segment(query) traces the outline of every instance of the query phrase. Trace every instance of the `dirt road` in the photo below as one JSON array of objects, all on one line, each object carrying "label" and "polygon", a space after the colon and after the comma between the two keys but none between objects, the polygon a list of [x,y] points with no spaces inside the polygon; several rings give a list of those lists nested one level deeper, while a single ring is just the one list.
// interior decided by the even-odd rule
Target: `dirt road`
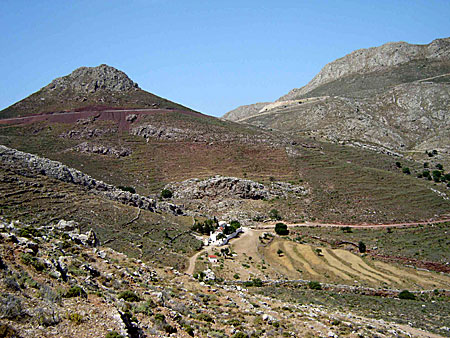
[{"label": "dirt road", "polygon": [[[289,227],[339,227],[362,228],[377,228],[400,227],[404,227],[422,225],[438,224],[443,223],[450,222],[450,217],[445,219],[419,222],[391,223],[393,224],[352,224],[330,223],[309,222],[299,223],[292,223],[280,222],[285,224]],[[278,222],[271,222],[256,226],[255,229],[273,229]]]},{"label": "dirt road", "polygon": [[189,259],[189,263],[188,267],[185,272],[190,275],[193,275],[195,268],[195,264],[198,257],[200,255],[205,252],[206,249],[202,249],[202,250],[198,252],[191,257]]}]

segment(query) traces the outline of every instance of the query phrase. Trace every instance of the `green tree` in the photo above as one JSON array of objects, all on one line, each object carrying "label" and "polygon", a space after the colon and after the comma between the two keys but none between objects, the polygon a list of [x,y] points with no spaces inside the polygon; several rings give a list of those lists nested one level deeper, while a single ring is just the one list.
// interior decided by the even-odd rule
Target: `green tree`
[{"label": "green tree", "polygon": [[308,287],[313,290],[322,290],[322,288],[320,283],[316,281],[311,281],[308,283]]},{"label": "green tree", "polygon": [[366,247],[365,242],[364,244],[361,240],[358,244],[358,248],[360,253],[365,253],[366,251]]},{"label": "green tree", "polygon": [[278,235],[282,235],[282,236],[290,234],[286,224],[282,223],[276,223],[275,227],[275,231]]},{"label": "green tree", "polygon": [[401,299],[413,300],[416,299],[415,295],[409,291],[408,290],[404,290],[400,292],[398,296]]},{"label": "green tree", "polygon": [[172,191],[171,191],[167,189],[163,189],[161,192],[161,197],[166,199],[168,198],[172,198],[173,195]]}]

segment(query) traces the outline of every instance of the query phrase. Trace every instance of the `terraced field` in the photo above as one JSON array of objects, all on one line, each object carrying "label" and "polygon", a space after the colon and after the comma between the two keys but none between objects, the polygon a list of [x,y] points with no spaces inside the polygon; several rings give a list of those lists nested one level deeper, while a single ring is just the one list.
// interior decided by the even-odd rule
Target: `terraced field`
[{"label": "terraced field", "polygon": [[338,283],[373,287],[423,289],[429,290],[439,288],[450,289],[450,276],[426,271],[418,271],[412,268],[402,267],[374,260],[369,257],[358,255],[343,249],[333,249],[308,245],[279,239],[275,239],[270,245],[262,249],[263,257],[269,265],[290,279],[298,279],[315,280],[326,283]]}]

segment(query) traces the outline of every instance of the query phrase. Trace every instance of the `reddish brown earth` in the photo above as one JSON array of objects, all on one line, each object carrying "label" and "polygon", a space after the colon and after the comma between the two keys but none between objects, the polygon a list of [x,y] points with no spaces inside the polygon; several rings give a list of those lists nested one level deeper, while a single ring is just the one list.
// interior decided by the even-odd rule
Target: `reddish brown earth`
[{"label": "reddish brown earth", "polygon": [[0,120],[0,125],[11,125],[30,124],[44,121],[54,123],[75,123],[79,120],[94,117],[98,120],[107,120],[117,122],[120,130],[128,130],[131,123],[126,120],[127,115],[133,114],[138,115],[146,115],[160,113],[176,112],[192,116],[206,117],[206,115],[197,112],[176,110],[172,109],[122,109],[99,106],[82,108],[76,111],[68,112],[50,113],[46,113],[14,118],[4,119]]}]

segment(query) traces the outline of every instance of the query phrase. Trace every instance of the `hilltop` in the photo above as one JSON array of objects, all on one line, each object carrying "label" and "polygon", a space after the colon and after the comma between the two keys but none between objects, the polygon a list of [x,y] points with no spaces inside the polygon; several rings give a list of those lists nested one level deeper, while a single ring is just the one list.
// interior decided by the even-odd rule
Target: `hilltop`
[{"label": "hilltop", "polygon": [[71,74],[55,79],[37,92],[1,111],[0,112],[0,119],[46,113],[64,112],[78,110],[91,110],[127,108],[153,108],[190,110],[190,109],[143,90],[123,72],[105,64],[94,67],[81,67],[75,70]]}]

